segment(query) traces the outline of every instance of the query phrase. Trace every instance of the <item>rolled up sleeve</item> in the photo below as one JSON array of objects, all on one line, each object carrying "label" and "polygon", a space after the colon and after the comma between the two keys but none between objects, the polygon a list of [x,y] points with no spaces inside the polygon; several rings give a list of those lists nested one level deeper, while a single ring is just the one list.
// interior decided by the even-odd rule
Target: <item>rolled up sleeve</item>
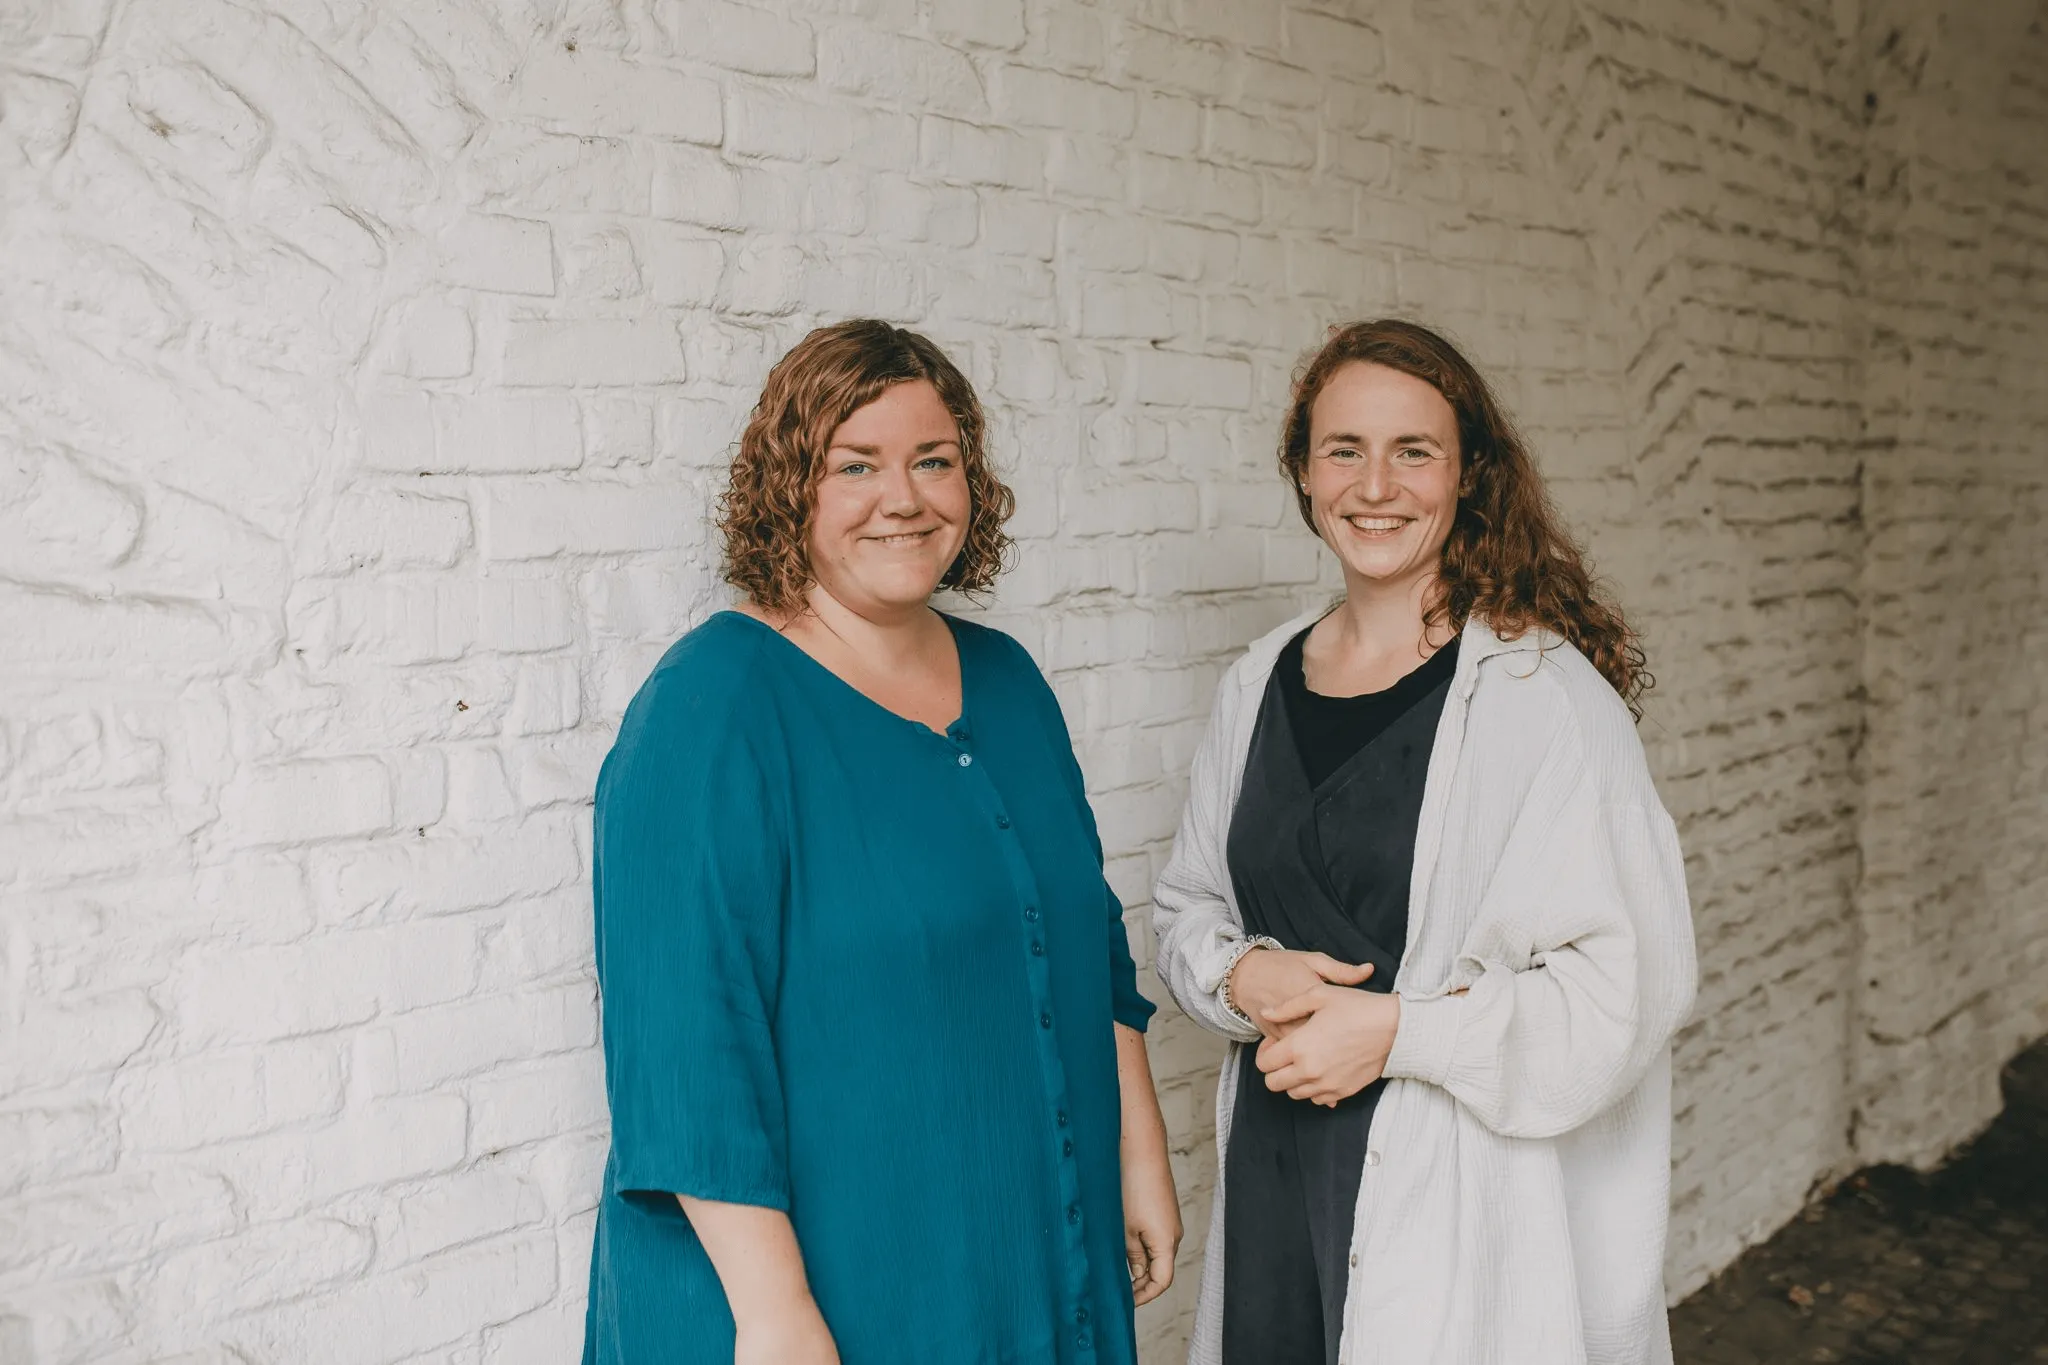
[{"label": "rolled up sleeve", "polygon": [[703,716],[688,698],[654,690],[637,702],[600,777],[594,823],[597,958],[616,1185],[623,1192],[657,1192],[788,1210],[785,1113],[773,1035],[786,883],[783,843],[758,761],[726,718]]}]

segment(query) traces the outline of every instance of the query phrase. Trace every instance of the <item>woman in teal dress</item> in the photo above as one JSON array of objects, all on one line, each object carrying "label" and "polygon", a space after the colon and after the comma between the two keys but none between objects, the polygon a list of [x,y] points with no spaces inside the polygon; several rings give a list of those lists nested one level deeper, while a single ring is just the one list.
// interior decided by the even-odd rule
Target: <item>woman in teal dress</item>
[{"label": "woman in teal dress", "polygon": [[936,588],[985,589],[1001,564],[1011,498],[987,462],[980,406],[963,376],[929,340],[876,321],[816,330],[776,366],[737,450],[722,511],[727,577],[746,597],[679,640],[638,692],[599,779],[595,823],[596,938],[612,1135],[591,1270],[585,1365],[1134,1365],[1133,1308],[1167,1287],[1181,1227],[1142,1035],[1148,1016],[1059,706],[1024,649],[1002,633],[934,612]]}]

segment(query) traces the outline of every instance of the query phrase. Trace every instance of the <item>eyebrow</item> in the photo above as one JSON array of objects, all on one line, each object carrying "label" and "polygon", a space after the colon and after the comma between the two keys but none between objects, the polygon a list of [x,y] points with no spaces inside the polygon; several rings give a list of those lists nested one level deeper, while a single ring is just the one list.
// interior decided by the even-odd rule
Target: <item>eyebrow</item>
[{"label": "eyebrow", "polygon": [[[870,444],[836,443],[829,449],[846,451],[865,456],[874,457],[881,454],[881,447]],[[940,447],[949,445],[958,447],[960,443],[957,438],[942,438],[921,443],[914,448],[917,454],[926,454]]]},{"label": "eyebrow", "polygon": [[[1413,433],[1396,436],[1391,444],[1399,445],[1424,444],[1440,450],[1444,448],[1440,442],[1427,434]],[[1366,439],[1356,434],[1339,432],[1329,434],[1318,443],[1319,447],[1336,443],[1360,445],[1367,444]]]}]

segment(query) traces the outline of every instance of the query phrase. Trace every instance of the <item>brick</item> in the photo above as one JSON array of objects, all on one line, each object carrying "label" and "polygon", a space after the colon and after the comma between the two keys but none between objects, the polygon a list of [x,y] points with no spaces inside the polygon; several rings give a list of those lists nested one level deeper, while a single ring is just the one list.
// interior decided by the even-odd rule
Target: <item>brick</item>
[{"label": "brick", "polygon": [[601,1062],[593,1051],[557,1058],[514,1071],[502,1072],[471,1084],[468,1091],[472,1110],[471,1145],[476,1154],[489,1153],[605,1121],[606,1113]]},{"label": "brick", "polygon": [[310,571],[342,574],[380,565],[395,568],[445,568],[454,564],[471,544],[472,530],[468,505],[457,499],[428,496],[401,489],[347,494],[336,500],[325,527],[303,560]]},{"label": "brick", "polygon": [[1005,64],[994,69],[990,96],[995,115],[1020,126],[1070,130],[1111,138],[1129,137],[1136,125],[1137,98],[1131,91],[1106,83],[1082,79],[1034,67]]},{"label": "brick", "polygon": [[1242,407],[1250,402],[1251,366],[1241,359],[1156,350],[1140,353],[1136,366],[1136,396],[1139,403],[1229,408]]},{"label": "brick", "polygon": [[582,462],[583,448],[577,406],[573,400],[564,396],[490,394],[471,397],[438,394],[432,403],[433,459],[420,467],[431,472],[511,474],[575,469]]},{"label": "brick", "polygon": [[1383,59],[1383,43],[1378,33],[1369,26],[1315,11],[1289,7],[1285,12],[1285,54],[1292,60],[1317,71],[1337,72],[1353,80],[1379,72]]},{"label": "brick", "polygon": [[919,163],[927,174],[943,176],[961,183],[1033,189],[1044,180],[1043,147],[1036,140],[1008,129],[981,126],[943,117],[927,117],[920,122]]},{"label": "brick", "polygon": [[[523,481],[495,480],[479,497],[480,544],[487,560],[549,559],[571,548],[588,553],[612,553],[673,548],[685,543],[689,527],[676,499],[636,485],[543,480]],[[601,531],[601,538],[592,539],[592,531]]]},{"label": "brick", "polygon": [[232,1239],[183,1250],[165,1258],[154,1291],[160,1301],[179,1306],[186,1325],[213,1324],[232,1316],[360,1279],[370,1267],[377,1244],[371,1230],[329,1218],[311,1218],[248,1228]]},{"label": "brick", "polygon": [[564,244],[562,252],[562,281],[566,295],[581,299],[621,300],[637,297],[643,290],[640,267],[630,236],[621,229],[608,229],[575,237]]},{"label": "brick", "polygon": [[772,158],[817,164],[833,162],[851,151],[871,121],[867,117],[834,107],[831,102],[798,93],[780,84],[735,83],[727,93],[728,126],[724,149],[734,156]]},{"label": "brick", "polygon": [[722,138],[721,100],[716,83],[654,66],[615,59],[604,53],[542,49],[545,54],[523,68],[514,107],[518,115],[537,120],[552,131],[603,137],[642,134],[715,146]]},{"label": "brick", "polygon": [[932,0],[931,21],[934,31],[942,37],[978,46],[1007,50],[1018,48],[1026,38],[1026,8],[1023,0]]},{"label": "brick", "polygon": [[474,1075],[529,1058],[589,1049],[597,1042],[597,1017],[594,988],[587,982],[541,990],[523,989],[515,994],[489,995],[401,1014],[382,1022],[380,1046],[388,1043],[394,1062],[393,1083],[402,1092],[429,1092]]},{"label": "brick", "polygon": [[413,1261],[457,1245],[474,1242],[538,1222],[547,1212],[540,1193],[531,1183],[507,1171],[484,1168],[470,1170],[398,1199],[385,1240],[396,1263]]},{"label": "brick", "polygon": [[360,836],[391,827],[393,811],[391,775],[375,758],[298,761],[245,772],[221,796],[221,819],[225,836],[238,847]]},{"label": "brick", "polygon": [[1217,217],[1241,223],[1256,222],[1262,214],[1260,185],[1255,177],[1241,169],[1140,154],[1132,158],[1136,196],[1140,206],[1178,217]]},{"label": "brick", "polygon": [[119,1139],[111,1111],[97,1104],[59,1104],[0,1112],[0,1191],[14,1196],[29,1186],[46,1186],[76,1177],[103,1174],[114,1169]]},{"label": "brick", "polygon": [[260,1042],[321,1032],[367,1021],[381,1009],[405,1009],[459,996],[474,984],[477,958],[476,927],[465,919],[455,918],[328,934],[285,947],[219,951],[194,956],[179,966],[175,993],[181,1034],[198,1042]]},{"label": "brick", "polygon": [[[650,188],[656,162],[671,153],[667,148],[649,149],[623,139],[559,134],[501,124],[486,132],[467,164],[465,175],[474,185],[479,208],[511,210],[514,217],[569,212],[645,214],[650,211]],[[519,267],[516,278],[538,285],[538,269],[530,264]],[[522,245],[522,252],[531,253],[531,243]],[[540,292],[523,287],[510,292]]]},{"label": "brick", "polygon": [[716,228],[738,227],[742,221],[741,179],[737,171],[714,154],[693,146],[660,146],[654,153],[649,212],[655,218]]},{"label": "brick", "polygon": [[530,811],[565,802],[583,803],[595,788],[596,774],[610,743],[608,735],[579,731],[521,748],[513,758],[512,780],[521,809]]},{"label": "brick", "polygon": [[467,309],[445,298],[430,297],[412,301],[393,319],[386,336],[386,364],[391,372],[416,378],[437,379],[457,378],[469,374],[474,358],[474,332]]},{"label": "brick", "polygon": [[227,1234],[236,1225],[233,1191],[225,1180],[199,1173],[161,1170],[120,1173],[67,1184],[56,1190],[38,1192],[0,1209],[0,1273],[15,1274],[28,1269],[52,1280],[61,1275],[81,1275],[132,1264],[155,1248],[185,1245]]},{"label": "brick", "polygon": [[665,0],[655,7],[656,18],[668,36],[673,51],[693,63],[764,76],[808,76],[816,67],[814,32],[808,24],[744,4],[722,3],[718,0]]},{"label": "brick", "polygon": [[507,324],[502,362],[503,382],[515,386],[572,386],[633,385],[681,382],[686,376],[679,337],[670,321],[659,317],[640,321],[558,320],[550,319],[515,320]]},{"label": "brick", "polygon": [[1145,85],[1180,91],[1201,98],[1212,97],[1222,89],[1228,51],[1219,43],[1190,40],[1177,32],[1134,24],[1124,24],[1119,37],[1122,72],[1127,79]]},{"label": "brick", "polygon": [[496,906],[561,887],[579,874],[580,862],[575,836],[565,824],[535,819],[479,835],[437,835],[381,841],[366,849],[317,853],[309,858],[309,874],[317,904],[327,920],[438,914]]},{"label": "brick", "polygon": [[1290,120],[1249,115],[1221,107],[1207,110],[1206,150],[1211,156],[1224,160],[1301,169],[1314,165],[1317,158],[1317,139],[1312,127]]},{"label": "brick", "polygon": [[969,118],[985,112],[986,102],[978,72],[964,53],[926,40],[846,24],[821,32],[819,42],[819,80],[826,89],[844,93]]},{"label": "brick", "polygon": [[1053,137],[1045,164],[1047,182],[1055,191],[1069,196],[1121,202],[1127,195],[1129,175],[1123,149],[1115,144],[1091,138],[1061,134]]}]

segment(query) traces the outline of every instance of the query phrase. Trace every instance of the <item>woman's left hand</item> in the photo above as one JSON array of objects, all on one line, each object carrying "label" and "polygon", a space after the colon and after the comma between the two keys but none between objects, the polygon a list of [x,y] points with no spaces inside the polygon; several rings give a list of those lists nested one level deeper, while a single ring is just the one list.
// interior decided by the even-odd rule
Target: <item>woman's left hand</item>
[{"label": "woman's left hand", "polygon": [[1330,1107],[1365,1088],[1381,1076],[1398,1028],[1400,1008],[1396,995],[1325,984],[1310,989],[1262,1014],[1268,1025],[1294,1025],[1282,1038],[1267,1038],[1258,1046],[1256,1061],[1269,1090]]},{"label": "woman's left hand", "polygon": [[1175,1186],[1163,1143],[1158,1144],[1158,1152],[1139,1155],[1127,1152],[1123,1161],[1122,1186],[1127,1255],[1135,1305],[1142,1305],[1161,1295],[1173,1282],[1175,1254],[1183,1233]]}]

